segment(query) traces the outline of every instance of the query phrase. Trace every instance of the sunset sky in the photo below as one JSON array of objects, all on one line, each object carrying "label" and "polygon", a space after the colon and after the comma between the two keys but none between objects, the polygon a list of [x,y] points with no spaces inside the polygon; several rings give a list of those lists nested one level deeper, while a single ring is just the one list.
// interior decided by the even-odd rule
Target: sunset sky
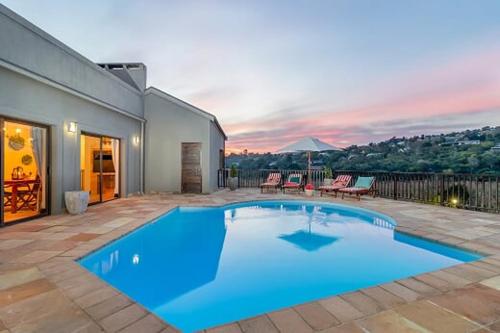
[{"label": "sunset sky", "polygon": [[216,115],[229,137],[228,150],[273,151],[303,136],[310,135],[338,146],[345,146],[383,140],[391,137],[438,133],[500,124],[500,1],[419,0],[369,1],[354,0],[302,1],[123,1],[88,0],[84,1],[50,0],[0,0],[5,5],[95,62],[144,62],[148,67],[148,83]]}]

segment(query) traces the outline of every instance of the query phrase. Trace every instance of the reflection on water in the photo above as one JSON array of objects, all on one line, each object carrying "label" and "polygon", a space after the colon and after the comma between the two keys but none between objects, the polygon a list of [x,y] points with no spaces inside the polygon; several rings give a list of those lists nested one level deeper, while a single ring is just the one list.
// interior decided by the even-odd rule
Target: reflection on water
[{"label": "reflection on water", "polygon": [[331,244],[339,239],[338,237],[328,236],[306,231],[302,230],[299,230],[291,234],[283,235],[278,236],[279,238],[287,241],[293,244],[299,248],[308,251],[316,251],[323,247]]}]

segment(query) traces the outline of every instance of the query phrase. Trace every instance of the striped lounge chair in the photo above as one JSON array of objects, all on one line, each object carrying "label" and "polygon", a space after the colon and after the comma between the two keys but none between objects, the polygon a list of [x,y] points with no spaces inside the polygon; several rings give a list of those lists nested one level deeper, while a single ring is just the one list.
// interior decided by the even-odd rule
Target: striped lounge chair
[{"label": "striped lounge chair", "polygon": [[349,187],[337,190],[342,193],[342,200],[345,194],[354,195],[360,200],[360,196],[372,193],[374,197],[376,193],[375,188],[375,177],[358,177],[353,187]]},{"label": "striped lounge chair", "polygon": [[304,186],[303,181],[303,176],[304,175],[296,173],[298,174],[291,174],[289,175],[287,180],[283,185],[282,187],[283,193],[286,193],[286,190],[290,190],[290,189],[294,190],[298,192],[303,189]]},{"label": "striped lounge chair", "polygon": [[332,192],[337,196],[338,189],[339,190],[345,188],[348,186],[352,178],[352,176],[348,175],[339,175],[329,184],[323,184],[325,185],[319,187],[318,189],[320,192],[320,196],[321,196],[325,193]]},{"label": "striped lounge chair", "polygon": [[277,172],[275,173],[270,173],[267,178],[266,182],[260,184],[261,192],[262,194],[265,188],[268,192],[270,189],[274,189],[277,193],[277,191],[281,184],[281,173]]}]

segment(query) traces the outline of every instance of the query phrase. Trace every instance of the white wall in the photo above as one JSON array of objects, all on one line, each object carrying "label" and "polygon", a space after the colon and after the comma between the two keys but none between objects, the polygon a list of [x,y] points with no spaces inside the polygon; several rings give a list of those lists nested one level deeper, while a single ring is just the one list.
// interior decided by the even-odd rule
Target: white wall
[{"label": "white wall", "polygon": [[145,183],[146,193],[153,191],[158,192],[181,192],[181,142],[202,142],[201,160],[202,174],[202,192],[208,193],[216,189],[216,180],[217,172],[213,165],[218,163],[218,148],[213,143],[220,141],[212,131],[213,122],[205,116],[196,113],[180,105],[153,93],[146,93],[145,100],[146,135],[145,168]]},{"label": "white wall", "polygon": [[70,121],[77,121],[79,130],[121,138],[122,142],[122,195],[140,191],[140,147],[132,144],[132,137],[140,134],[140,122],[103,107],[11,71],[0,66],[0,116],[36,122],[50,126],[51,132],[51,194],[52,213],[60,213],[63,208],[63,192],[69,190],[76,190],[80,188],[80,154],[79,135],[67,132],[67,126]]}]

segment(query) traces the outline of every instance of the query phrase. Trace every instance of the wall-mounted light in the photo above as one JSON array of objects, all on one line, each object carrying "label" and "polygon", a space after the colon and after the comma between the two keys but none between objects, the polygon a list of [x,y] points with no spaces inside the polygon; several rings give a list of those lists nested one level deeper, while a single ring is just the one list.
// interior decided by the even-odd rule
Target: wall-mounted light
[{"label": "wall-mounted light", "polygon": [[21,129],[20,128],[16,128],[15,130],[16,134],[20,134],[21,133]]},{"label": "wall-mounted light", "polygon": [[133,137],[132,140],[132,141],[134,145],[139,145],[140,141],[139,135],[138,137],[137,135]]},{"label": "wall-mounted light", "polygon": [[69,122],[68,127],[68,132],[72,133],[76,133],[77,129],[77,123],[75,122]]}]

